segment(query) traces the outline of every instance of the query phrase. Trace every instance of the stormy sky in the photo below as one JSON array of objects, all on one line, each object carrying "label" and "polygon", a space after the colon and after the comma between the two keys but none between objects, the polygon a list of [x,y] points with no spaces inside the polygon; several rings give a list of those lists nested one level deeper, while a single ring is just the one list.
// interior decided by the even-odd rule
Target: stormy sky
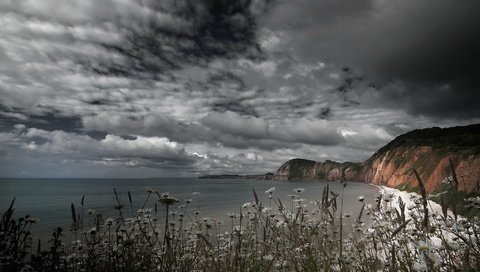
[{"label": "stormy sky", "polygon": [[480,119],[480,2],[476,0],[237,0],[0,0],[0,177],[144,177],[189,176],[220,173],[263,173],[276,170],[286,160],[297,157],[315,160],[362,161],[395,137],[412,129],[436,126],[442,127],[478,123]]}]

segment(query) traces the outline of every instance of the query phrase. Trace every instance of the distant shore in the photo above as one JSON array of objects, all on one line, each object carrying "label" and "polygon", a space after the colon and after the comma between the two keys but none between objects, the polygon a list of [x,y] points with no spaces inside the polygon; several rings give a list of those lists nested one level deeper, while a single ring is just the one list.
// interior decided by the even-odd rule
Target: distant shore
[{"label": "distant shore", "polygon": [[248,179],[267,180],[271,180],[273,176],[273,174],[271,175],[267,174],[255,175],[238,175],[224,174],[222,175],[206,175],[198,177],[198,179]]}]

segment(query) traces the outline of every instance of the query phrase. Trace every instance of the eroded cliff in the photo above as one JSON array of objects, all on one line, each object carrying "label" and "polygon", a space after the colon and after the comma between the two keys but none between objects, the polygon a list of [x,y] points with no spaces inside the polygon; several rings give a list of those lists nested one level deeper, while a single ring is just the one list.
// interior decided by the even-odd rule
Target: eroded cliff
[{"label": "eroded cliff", "polygon": [[336,180],[341,179],[349,181],[358,181],[393,187],[406,187],[415,188],[418,184],[412,169],[416,169],[423,180],[428,191],[434,191],[445,181],[451,177],[452,173],[450,165],[451,160],[458,178],[458,189],[462,191],[480,191],[480,124],[460,127],[446,128],[432,128],[412,131],[398,137],[379,150],[363,163],[340,163],[331,161],[319,162],[301,159],[293,159],[283,164],[274,175],[274,180],[291,180],[295,179],[318,180]]},{"label": "eroded cliff", "polygon": [[360,176],[362,181],[392,187],[417,187],[417,181],[412,169],[416,169],[425,184],[427,190],[431,192],[438,188],[442,182],[451,177],[452,173],[449,160],[451,160],[458,178],[459,185],[458,189],[462,191],[480,191],[480,124],[462,127],[444,128],[432,128],[412,131],[398,137],[378,151],[364,163]]},{"label": "eroded cliff", "polygon": [[359,179],[359,175],[363,166],[359,163],[352,163],[350,162],[340,163],[332,161],[318,162],[302,159],[292,159],[281,166],[274,175],[274,180],[293,180],[297,179],[310,180],[337,180],[342,179],[350,181],[355,181]]}]

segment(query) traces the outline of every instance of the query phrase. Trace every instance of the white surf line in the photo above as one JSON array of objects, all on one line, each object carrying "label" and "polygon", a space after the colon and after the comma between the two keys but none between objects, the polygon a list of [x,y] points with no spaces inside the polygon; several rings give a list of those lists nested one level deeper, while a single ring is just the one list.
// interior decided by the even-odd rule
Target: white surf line
[{"label": "white surf line", "polygon": [[[403,191],[385,186],[377,186],[382,194],[394,194],[394,201],[392,201],[393,207],[399,210],[399,206],[398,197],[401,197],[403,202],[405,203],[405,207],[409,207],[409,205],[416,205],[414,200],[421,199],[421,195],[417,193],[413,192],[409,192]],[[427,200],[428,204],[429,214],[437,216],[443,216],[442,208],[441,205],[431,200]],[[442,233],[448,242],[452,242],[455,235],[448,231],[442,230]],[[432,243],[437,246],[440,246],[442,242],[438,237],[431,237]],[[457,220],[451,230],[457,229],[458,225],[458,221],[462,220],[465,218],[457,214]],[[447,213],[447,217],[453,220],[454,216],[452,211],[448,209]],[[406,213],[406,218],[411,218],[407,208]]]}]

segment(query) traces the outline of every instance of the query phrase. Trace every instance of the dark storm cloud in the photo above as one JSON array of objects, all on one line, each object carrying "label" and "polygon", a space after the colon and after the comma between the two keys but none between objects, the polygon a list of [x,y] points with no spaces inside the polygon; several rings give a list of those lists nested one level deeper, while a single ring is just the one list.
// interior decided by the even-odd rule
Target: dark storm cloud
[{"label": "dark storm cloud", "polygon": [[242,101],[236,100],[225,100],[223,101],[215,102],[212,107],[213,110],[219,112],[223,112],[230,111],[238,113],[244,115],[259,117],[259,115],[255,108],[250,105],[246,105],[242,104]]},{"label": "dark storm cloud", "polygon": [[323,107],[325,108],[321,108],[317,116],[320,119],[328,119],[328,118],[330,114],[330,108]]},{"label": "dark storm cloud", "polygon": [[217,88],[225,84],[229,84],[230,85],[235,89],[239,91],[243,91],[246,87],[244,82],[242,78],[239,76],[229,71],[219,71],[215,73],[210,74],[208,79],[204,86],[207,88]]},{"label": "dark storm cloud", "polygon": [[69,132],[80,132],[82,128],[81,118],[77,116],[70,117],[66,117],[58,116],[52,113],[48,113],[44,115],[29,115],[28,112],[23,113],[19,110],[20,111],[14,111],[17,115],[19,114],[24,118],[19,118],[15,115],[10,115],[11,112],[8,111],[0,112],[0,127],[3,127],[4,131],[6,131],[10,129],[11,124],[15,124],[19,123],[19,122],[28,127],[35,127],[39,129],[51,130],[63,130]]},{"label": "dark storm cloud", "polygon": [[[26,118],[21,114],[22,109],[37,114],[73,115],[84,114],[76,111],[86,107],[81,102],[99,109],[113,108],[126,101],[120,97],[111,95],[113,89],[157,88],[157,82],[182,82],[176,90],[188,89],[191,83],[197,81],[196,85],[207,89],[216,89],[226,85],[230,88],[245,89],[244,83],[240,77],[231,72],[218,69],[214,71],[208,64],[213,60],[232,60],[238,58],[258,60],[264,57],[257,42],[257,19],[273,4],[271,0],[238,1],[208,0],[195,1],[191,0],[142,1],[108,0],[102,2],[87,0],[81,2],[49,0],[42,2],[23,0],[1,2],[0,6],[5,26],[1,33],[5,38],[0,45],[0,72],[10,77],[0,85],[0,91],[5,95],[0,104],[12,108],[20,105],[17,110],[2,114],[17,118]],[[211,72],[206,80],[186,79],[180,74],[193,67],[200,67]],[[42,98],[37,100],[34,88],[42,89]],[[12,87],[19,89],[14,93],[10,91]],[[57,9],[56,13],[50,14],[51,9]]]},{"label": "dark storm cloud", "polygon": [[[352,65],[357,72],[379,87],[378,93],[381,98],[376,102],[404,107],[413,114],[423,114],[440,117],[465,118],[480,116],[480,109],[473,101],[480,100],[480,85],[478,81],[480,52],[480,21],[478,17],[480,10],[480,2],[473,0],[460,1],[444,0],[415,1],[411,0],[373,0],[369,1],[296,1],[282,3],[274,10],[267,23],[273,28],[287,25],[291,30],[293,43],[298,54],[306,58],[318,57],[335,63],[339,66]],[[313,12],[319,12],[314,17]]]},{"label": "dark storm cloud", "polygon": [[285,0],[283,1],[277,1],[276,5],[273,8],[273,14],[264,20],[268,21],[268,26],[274,29],[284,30],[287,29],[298,30],[316,24],[330,24],[364,12],[368,12],[372,6],[374,1],[370,0],[359,0],[355,1],[345,0],[321,0],[317,1],[305,0],[299,0],[291,1]]},{"label": "dark storm cloud", "polygon": [[[256,41],[256,20],[251,0],[235,1],[213,0],[175,0],[173,1],[147,1],[146,7],[152,10],[152,16],[136,25],[129,22],[127,26],[123,25],[122,29],[126,34],[122,43],[116,44],[101,43],[107,50],[115,52],[124,57],[123,61],[119,62],[99,63],[91,63],[89,67],[98,73],[102,73],[145,78],[154,77],[190,64],[205,66],[211,60],[215,58],[235,58],[241,55],[254,59],[262,58],[261,51]],[[169,16],[170,23],[157,18],[159,12],[164,17]]]}]

